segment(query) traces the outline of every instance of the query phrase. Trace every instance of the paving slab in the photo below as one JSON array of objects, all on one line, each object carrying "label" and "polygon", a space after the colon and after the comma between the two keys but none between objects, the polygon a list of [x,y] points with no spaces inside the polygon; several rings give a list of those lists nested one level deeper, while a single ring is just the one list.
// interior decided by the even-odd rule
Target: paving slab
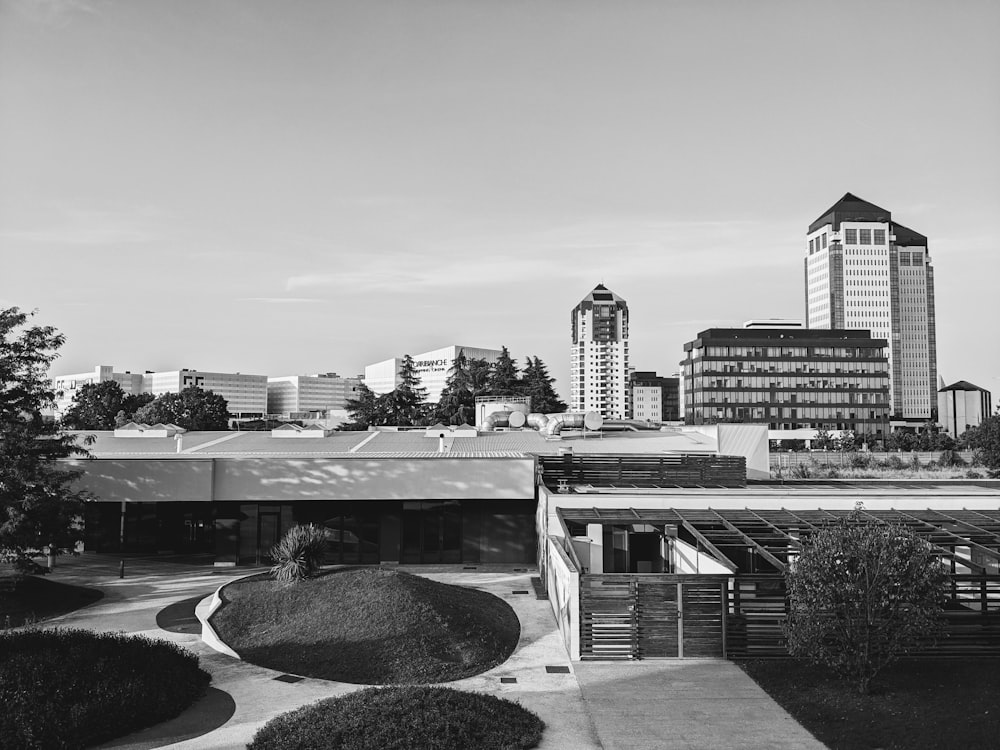
[{"label": "paving slab", "polygon": [[696,660],[692,659],[631,662],[581,662],[575,665],[576,676],[602,746],[607,750],[821,750],[826,747],[799,724],[734,663],[723,660]]}]

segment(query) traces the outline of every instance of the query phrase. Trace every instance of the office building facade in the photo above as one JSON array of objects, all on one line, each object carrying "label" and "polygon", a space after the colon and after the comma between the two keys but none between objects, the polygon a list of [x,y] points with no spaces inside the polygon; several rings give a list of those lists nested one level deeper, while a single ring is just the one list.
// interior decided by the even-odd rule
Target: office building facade
[{"label": "office building facade", "polygon": [[[416,373],[420,378],[421,386],[426,390],[426,403],[437,403],[444,388],[449,374],[459,353],[463,353],[466,359],[482,359],[491,364],[495,363],[501,354],[501,350],[453,345],[412,356]],[[401,383],[399,373],[403,360],[402,356],[365,366],[364,384],[376,394],[389,393]]]},{"label": "office building facade", "polygon": [[978,426],[992,414],[992,397],[990,392],[966,381],[959,381],[951,385],[943,387],[937,392],[938,406],[938,422],[947,433],[956,439],[969,428]]},{"label": "office building facade", "polygon": [[267,413],[293,419],[303,418],[315,414],[345,409],[348,400],[356,397],[361,378],[343,378],[334,373],[312,375],[293,375],[267,378]]},{"label": "office building facade", "polygon": [[571,331],[572,337],[570,389],[570,410],[580,412],[594,411],[606,419],[626,419],[630,412],[628,398],[629,394],[628,307],[624,299],[600,284],[571,311]]},{"label": "office building facade", "polygon": [[889,410],[887,340],[872,338],[866,330],[775,329],[711,329],[700,332],[696,339],[685,344],[686,359],[681,362],[685,395],[685,423],[695,425],[728,422],[764,423],[773,431],[852,431],[882,439],[888,434]]},{"label": "office building facade", "polygon": [[870,329],[872,336],[889,341],[890,395],[892,418],[900,420],[925,421],[933,418],[937,408],[936,385],[937,380],[934,275],[926,237],[893,221],[890,212],[848,193],[809,226],[805,262],[806,306],[807,327],[813,329]]},{"label": "office building facade", "polygon": [[644,371],[634,371],[629,374],[629,391],[630,419],[649,422],[659,422],[678,421],[681,417],[680,412],[679,377],[663,377],[654,372]]}]

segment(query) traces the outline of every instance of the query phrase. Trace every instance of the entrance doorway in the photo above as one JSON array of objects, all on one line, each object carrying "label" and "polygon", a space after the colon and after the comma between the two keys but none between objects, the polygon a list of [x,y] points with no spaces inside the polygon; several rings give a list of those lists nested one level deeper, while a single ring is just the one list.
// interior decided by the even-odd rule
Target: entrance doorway
[{"label": "entrance doorway", "polygon": [[403,503],[402,534],[400,556],[400,562],[404,564],[449,563],[460,563],[462,558],[462,518],[461,507],[458,501],[416,501]]},{"label": "entrance doorway", "polygon": [[270,561],[270,550],[281,540],[281,514],[277,511],[268,511],[262,510],[258,516],[258,523],[257,566]]},{"label": "entrance doorway", "polygon": [[585,658],[646,658],[723,657],[725,653],[725,610],[727,579],[719,577],[672,575],[650,575],[634,576],[605,574],[582,576],[580,586],[581,655]]}]

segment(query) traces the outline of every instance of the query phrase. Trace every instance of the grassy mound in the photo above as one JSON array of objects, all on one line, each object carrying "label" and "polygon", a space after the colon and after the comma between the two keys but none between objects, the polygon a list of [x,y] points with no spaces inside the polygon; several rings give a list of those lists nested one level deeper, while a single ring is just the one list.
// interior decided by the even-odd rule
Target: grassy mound
[{"label": "grassy mound", "polygon": [[871,695],[859,696],[851,685],[839,680],[826,670],[795,660],[748,661],[741,667],[789,713],[823,743],[834,750],[938,750],[942,748],[978,748],[997,747],[1000,734],[1000,712],[997,707],[1000,690],[1000,661],[992,659],[899,660],[878,675]]},{"label": "grassy mound", "polygon": [[175,716],[202,695],[211,677],[198,667],[198,658],[173,644],[120,634],[99,634],[81,630],[34,630],[0,633],[0,746],[25,749],[80,748],[106,741]]},{"label": "grassy mound", "polygon": [[535,747],[540,742],[544,724],[535,714],[510,701],[491,696],[437,687],[367,688],[349,695],[324,700],[277,717],[260,729],[248,746],[248,750],[403,750],[407,749],[466,750],[473,748],[484,750],[515,750]]},{"label": "grassy mound", "polygon": [[68,613],[93,603],[102,598],[104,594],[98,590],[66,584],[33,576],[26,576],[7,582],[5,586],[0,586],[0,629],[7,627],[15,627]]},{"label": "grassy mound", "polygon": [[300,675],[360,684],[434,683],[455,680],[478,674],[504,662],[515,648],[521,631],[514,611],[501,599],[482,591],[439,583],[411,574],[372,568],[352,568],[330,571],[317,578],[290,585],[263,578],[240,581],[222,589],[223,604],[211,621],[222,639],[250,663]]}]

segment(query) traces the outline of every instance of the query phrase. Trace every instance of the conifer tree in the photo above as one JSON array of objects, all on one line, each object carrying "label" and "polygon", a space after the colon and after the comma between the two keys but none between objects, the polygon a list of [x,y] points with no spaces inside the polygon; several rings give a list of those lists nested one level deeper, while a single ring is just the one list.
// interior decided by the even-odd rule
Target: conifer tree
[{"label": "conifer tree", "polygon": [[567,406],[559,397],[554,390],[555,379],[549,376],[546,365],[539,357],[535,356],[527,359],[521,381],[521,394],[531,397],[531,411],[545,414],[566,412]]}]

